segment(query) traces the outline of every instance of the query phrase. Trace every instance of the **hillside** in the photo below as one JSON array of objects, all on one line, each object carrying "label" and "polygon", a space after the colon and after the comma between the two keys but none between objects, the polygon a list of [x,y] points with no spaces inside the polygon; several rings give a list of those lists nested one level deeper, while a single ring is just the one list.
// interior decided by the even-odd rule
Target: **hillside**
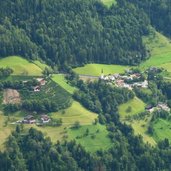
[{"label": "hillside", "polygon": [[0,7],[0,171],[171,171],[171,166],[171,0],[165,0],[75,0],[1,0]]},{"label": "hillside", "polygon": [[117,5],[113,5],[111,8],[105,7],[110,5],[116,1],[103,1],[104,5],[98,0],[91,1],[71,0],[70,1],[64,0],[30,1],[29,4],[27,0],[15,1],[10,1],[2,0],[0,8],[0,32],[2,33],[0,36],[0,56],[3,57],[14,55],[20,55],[27,59],[37,60],[37,56],[52,66],[57,65],[64,69],[68,66],[78,66],[93,62],[111,64],[129,64],[133,65],[138,64],[147,57],[146,50],[142,41],[142,36],[147,35],[148,33],[148,29],[149,21],[144,12],[133,6],[128,2],[123,4],[118,2]]},{"label": "hillside", "polygon": [[8,57],[1,59],[0,60],[0,67],[9,67],[14,70],[13,75],[31,76],[41,76],[43,71],[41,68],[33,63],[26,60],[20,57],[16,56],[10,56],[12,57]]}]

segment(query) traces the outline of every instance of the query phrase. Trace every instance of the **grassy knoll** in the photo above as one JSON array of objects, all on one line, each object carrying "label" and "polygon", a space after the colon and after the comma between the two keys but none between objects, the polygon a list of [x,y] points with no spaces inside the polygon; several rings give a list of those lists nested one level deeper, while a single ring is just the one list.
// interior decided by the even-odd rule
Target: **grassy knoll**
[{"label": "grassy knoll", "polygon": [[28,76],[26,75],[31,76],[41,76],[42,74],[42,69],[36,65],[28,61],[27,60],[17,56],[11,56],[9,57],[8,57],[0,59],[0,67],[9,67],[13,69],[14,71],[13,75],[23,75]]},{"label": "grassy knoll", "polygon": [[[126,116],[133,115],[134,115],[144,111],[145,109],[145,103],[141,100],[139,98],[135,97],[135,98],[131,100],[126,103],[119,106],[119,113],[122,119],[123,118]],[[129,111],[126,110],[130,107],[131,107],[131,110]]]},{"label": "grassy knoll", "polygon": [[106,75],[109,74],[120,73],[124,73],[125,69],[129,68],[129,66],[114,65],[98,64],[88,64],[83,67],[80,67],[73,69],[76,73],[81,75],[85,75],[100,76],[101,74],[102,69],[103,69],[103,73]]},{"label": "grassy knoll", "polygon": [[[111,147],[111,141],[108,136],[108,131],[107,131],[105,126],[98,124],[96,125],[82,126],[78,129],[72,129],[68,130],[68,139],[71,140],[75,139],[77,143],[79,143],[83,146],[84,146],[87,151],[94,152],[101,149],[105,150]],[[86,130],[88,130],[88,135],[86,135]]]},{"label": "grassy knoll", "polygon": [[62,118],[63,124],[63,125],[70,126],[74,124],[76,122],[74,121],[79,121],[81,125],[91,125],[95,119],[96,117],[97,119],[97,114],[94,113],[86,109],[79,103],[75,101],[73,101],[72,105],[68,108],[65,110],[60,111],[52,114],[51,116],[54,118]]},{"label": "grassy knoll", "polygon": [[166,138],[169,139],[170,143],[171,141],[171,121],[166,120],[162,119],[159,119],[157,120],[152,123],[153,125],[154,132],[153,136],[156,141],[162,140]]},{"label": "grassy knoll", "polygon": [[108,7],[110,7],[114,4],[116,4],[116,0],[101,0],[105,6],[106,5]]},{"label": "grassy knoll", "polygon": [[66,80],[64,75],[62,74],[55,74],[52,76],[52,80],[62,87],[68,92],[71,94],[73,94],[76,89],[77,88],[73,87],[67,83],[67,80]]},{"label": "grassy knoll", "polygon": [[145,69],[151,66],[155,66],[162,67],[166,69],[168,69],[169,64],[171,67],[171,41],[161,34],[157,32],[154,33],[156,34],[152,34],[151,32],[150,36],[144,38],[144,43],[145,43],[147,48],[150,50],[151,56],[147,61],[143,62],[140,66],[141,69]]}]

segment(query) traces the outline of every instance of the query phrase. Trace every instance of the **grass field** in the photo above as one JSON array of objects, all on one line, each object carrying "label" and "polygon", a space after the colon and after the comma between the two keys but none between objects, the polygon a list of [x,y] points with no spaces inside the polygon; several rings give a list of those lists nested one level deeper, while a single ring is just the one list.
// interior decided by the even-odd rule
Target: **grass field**
[{"label": "grass field", "polygon": [[36,60],[34,61],[33,62],[33,63],[43,70],[46,68],[51,69],[51,67],[50,67],[44,63],[41,62],[37,60]]},{"label": "grass field", "polygon": [[81,125],[91,125],[95,119],[96,117],[97,119],[97,114],[94,113],[90,111],[85,108],[79,103],[75,101],[73,101],[72,105],[70,107],[65,110],[60,111],[55,113],[52,113],[52,117],[58,119],[58,118],[62,118],[63,124],[63,125],[70,126],[74,124],[76,122],[74,121],[79,121]]},{"label": "grass field", "polygon": [[106,75],[109,74],[120,73],[124,73],[126,68],[127,69],[130,67],[128,66],[114,65],[98,64],[88,64],[83,67],[80,67],[73,69],[76,73],[81,75],[85,75],[100,76],[101,74],[102,69],[104,71],[102,72]]},{"label": "grass field", "polygon": [[11,133],[11,131],[15,129],[15,126],[9,123],[13,120],[13,117],[4,116],[2,112],[0,110],[0,150],[3,150],[4,148],[4,144],[6,140],[6,139]]},{"label": "grass field", "polygon": [[113,5],[111,4],[116,4],[116,0],[101,0],[104,4],[105,5],[108,7],[111,7]]},{"label": "grass field", "polygon": [[156,142],[153,137],[151,137],[148,133],[147,135],[147,131],[149,120],[150,118],[143,120],[135,120],[131,122],[128,122],[128,125],[131,125],[134,130],[135,135],[141,135],[144,141],[144,142],[148,143],[147,142],[151,144],[152,145],[156,145]]},{"label": "grass field", "polygon": [[[95,125],[83,126],[78,129],[72,129],[68,130],[68,139],[71,140],[77,140],[75,141],[85,147],[86,150],[90,152],[94,152],[101,149],[104,150],[108,149],[112,145],[111,141],[108,136],[108,131],[107,131],[105,126],[99,124]],[[87,136],[86,134],[86,131],[88,128],[89,132]]]},{"label": "grass field", "polygon": [[[135,97],[135,98],[131,100],[126,103],[119,106],[119,113],[122,119],[123,118],[126,116],[133,115],[134,115],[144,111],[145,109],[145,103],[141,100],[139,98]],[[127,112],[127,110],[129,106],[131,107],[131,111],[129,112]]]},{"label": "grass field", "polygon": [[163,119],[159,119],[154,122],[153,123],[154,134],[153,136],[156,141],[162,140],[166,138],[169,139],[170,143],[171,141],[171,121],[165,120]]},{"label": "grass field", "polygon": [[9,67],[13,69],[14,70],[13,75],[17,75],[32,76],[41,76],[42,74],[42,69],[36,65],[28,61],[27,60],[17,56],[10,56],[12,57],[8,57],[0,59],[0,67]]},{"label": "grass field", "polygon": [[75,90],[78,90],[76,88],[68,84],[66,78],[65,80],[65,76],[62,74],[55,74],[52,76],[52,80],[55,82],[63,88],[68,92],[71,94],[73,94]]},{"label": "grass field", "polygon": [[149,49],[151,53],[151,57],[146,61],[141,64],[140,67],[141,69],[145,69],[151,66],[155,66],[162,67],[166,69],[168,69],[170,65],[171,68],[171,40],[167,39],[166,37],[161,34],[157,32],[155,32],[155,34],[150,33],[152,34],[149,36],[144,38],[144,43],[145,43],[147,48]]}]

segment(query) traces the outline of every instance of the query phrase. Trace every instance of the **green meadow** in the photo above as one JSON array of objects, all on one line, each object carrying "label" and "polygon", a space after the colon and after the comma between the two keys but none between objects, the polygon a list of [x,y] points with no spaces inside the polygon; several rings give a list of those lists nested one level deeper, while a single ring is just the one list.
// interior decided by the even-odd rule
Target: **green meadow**
[{"label": "green meadow", "polygon": [[68,92],[71,94],[73,94],[75,90],[76,90],[78,89],[72,86],[68,83],[67,82],[66,78],[65,80],[65,75],[61,74],[53,74],[52,79],[52,80],[62,87]]},{"label": "green meadow", "polygon": [[81,125],[91,125],[94,121],[96,117],[97,119],[97,114],[94,113],[88,110],[82,106],[79,102],[73,101],[72,105],[68,108],[64,110],[60,110],[62,111],[52,113],[51,117],[58,119],[61,118],[63,122],[63,125],[70,126],[71,126],[76,122],[74,121],[79,121]]},{"label": "green meadow", "polygon": [[[128,102],[121,105],[120,105],[118,109],[119,109],[119,113],[121,117],[122,118],[126,118],[124,117],[129,116],[137,114],[144,111],[145,109],[145,103],[141,100],[139,98],[135,97],[135,98],[129,101]],[[127,111],[129,107],[130,108],[132,109],[129,111]]]},{"label": "green meadow", "polygon": [[144,142],[148,143],[152,145],[156,145],[156,142],[154,138],[148,134],[147,135],[148,125],[150,122],[150,117],[143,120],[134,120],[130,122],[125,122],[129,125],[131,125],[134,130],[134,134],[137,135],[141,135],[144,141]]},{"label": "green meadow", "polygon": [[[127,120],[126,117],[128,116],[132,116],[142,112],[145,111],[145,107],[146,105],[143,101],[136,97],[135,98],[131,100],[126,103],[119,106],[119,112],[121,119],[122,122],[125,122],[133,128],[135,135],[141,135],[144,141],[150,143],[152,145],[156,145],[156,142],[153,137],[152,137],[148,134],[147,133],[148,125],[150,121],[151,116],[147,116],[143,119],[135,119]],[[128,107],[131,107],[131,111],[129,112],[127,112]]]},{"label": "green meadow", "polygon": [[33,61],[33,63],[43,70],[46,68],[51,69],[51,67],[42,62],[38,61],[40,60],[37,60]]},{"label": "green meadow", "polygon": [[73,69],[76,73],[81,75],[85,75],[100,76],[103,69],[103,74],[105,75],[119,73],[124,73],[126,69],[131,68],[128,66],[115,65],[99,64],[87,64],[87,65]]},{"label": "green meadow", "polygon": [[33,63],[26,60],[26,59],[16,56],[11,56],[9,57],[8,57],[0,59],[0,66],[1,68],[8,67],[12,68],[14,70],[13,75],[31,76],[41,76],[42,74],[42,69]]},{"label": "green meadow", "polygon": [[141,64],[140,67],[141,69],[145,69],[151,66],[163,67],[163,68],[167,70],[168,70],[168,68],[170,73],[171,61],[171,40],[170,40],[158,32],[155,32],[155,34],[152,34],[151,32],[150,36],[146,37],[144,37],[144,42],[146,45],[146,46],[150,51],[150,58]]},{"label": "green meadow", "polygon": [[94,152],[101,149],[104,150],[105,150],[111,147],[112,144],[110,138],[108,136],[108,131],[107,131],[105,126],[103,125],[98,124],[96,125],[82,126],[78,129],[69,129],[68,132],[68,139],[71,140],[77,140],[75,141],[85,147],[86,150],[90,152]]},{"label": "green meadow", "polygon": [[101,0],[103,4],[107,6],[108,7],[110,7],[114,4],[116,4],[116,0]]},{"label": "green meadow", "polygon": [[156,141],[164,140],[165,138],[169,139],[170,143],[171,141],[171,121],[162,119],[158,119],[152,123],[152,124],[154,130],[154,132],[153,136]]}]

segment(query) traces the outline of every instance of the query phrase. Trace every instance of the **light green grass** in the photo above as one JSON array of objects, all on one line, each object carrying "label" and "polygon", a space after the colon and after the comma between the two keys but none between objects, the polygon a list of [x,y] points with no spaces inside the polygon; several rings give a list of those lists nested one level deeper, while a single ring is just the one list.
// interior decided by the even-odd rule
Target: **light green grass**
[{"label": "light green grass", "polygon": [[66,80],[64,75],[62,74],[53,74],[52,79],[52,80],[58,84],[62,87],[68,92],[71,94],[73,94],[75,90],[76,90],[78,89],[74,87],[67,83],[67,80]]},{"label": "light green grass", "polygon": [[44,63],[41,62],[37,60],[36,60],[34,61],[33,62],[33,63],[43,70],[46,68],[51,69],[51,67],[50,67]]},{"label": "light green grass", "polygon": [[65,110],[60,111],[58,112],[52,113],[51,117],[58,119],[58,118],[62,118],[63,124],[64,125],[68,126],[68,125],[70,126],[74,124],[76,122],[74,121],[79,121],[81,125],[91,125],[95,119],[96,117],[97,119],[97,114],[94,113],[90,111],[85,108],[79,103],[75,101],[73,101],[72,105],[70,106],[72,107],[70,107]]},{"label": "light green grass", "polygon": [[147,130],[149,121],[149,117],[147,120],[135,120],[131,122],[128,122],[128,125],[131,125],[134,130],[135,135],[141,135],[143,139],[143,141],[152,145],[156,145],[156,142],[153,137],[151,137],[148,133],[147,135]]},{"label": "light green grass", "polygon": [[12,57],[8,57],[0,59],[0,66],[1,68],[8,67],[12,68],[14,70],[13,75],[23,75],[28,76],[26,75],[31,76],[41,76],[42,74],[42,69],[40,68],[36,65],[28,61],[27,60],[17,56],[10,56]]},{"label": "light green grass", "polygon": [[108,7],[110,7],[114,4],[116,4],[116,0],[101,0],[105,6],[106,5]]},{"label": "light green grass", "polygon": [[162,140],[166,138],[169,139],[170,143],[171,141],[171,121],[166,120],[162,119],[160,119],[156,120],[153,124],[154,131],[154,135],[153,136],[156,141],[158,141]]},{"label": "light green grass", "polygon": [[[85,147],[86,150],[90,152],[94,152],[101,149],[104,150],[105,150],[111,147],[112,144],[110,138],[108,136],[108,131],[107,131],[105,126],[98,124],[96,125],[82,126],[78,129],[72,129],[68,130],[68,139],[71,140],[77,140],[75,141]],[[85,134],[87,129],[89,130],[89,133],[86,137]],[[96,137],[92,138],[92,136],[93,135]],[[77,137],[82,137],[80,138],[75,138]],[[97,131],[98,129],[99,131],[99,132]]]},{"label": "light green grass", "polygon": [[125,72],[125,69],[131,68],[128,66],[114,65],[98,64],[88,64],[83,67],[80,67],[73,69],[76,73],[81,75],[85,75],[100,76],[101,74],[102,69],[104,71],[102,72],[106,75],[108,74],[123,73]]},{"label": "light green grass", "polygon": [[85,125],[89,127],[90,125],[90,128],[92,124],[94,121],[96,117],[97,119],[97,114],[91,112],[86,109],[79,103],[75,101],[74,101],[71,106],[68,109],[53,113],[49,116],[55,119],[57,119],[61,118],[63,123],[62,122],[62,126],[58,127],[38,127],[35,125],[25,125],[26,129],[27,128],[33,127],[43,132],[45,136],[50,137],[53,143],[57,142],[57,140],[63,140],[63,137],[68,135],[68,134],[67,130],[77,121],[79,121],[81,126]]},{"label": "light green grass", "polygon": [[15,126],[10,124],[9,123],[11,122],[7,120],[12,120],[6,116],[3,115],[1,111],[0,112],[0,151],[3,151],[4,149],[4,144],[7,138],[15,128]]},{"label": "light green grass", "polygon": [[[141,69],[145,69],[151,66],[164,67],[162,68],[168,69],[168,67],[167,63],[170,63],[171,61],[171,41],[167,38],[161,34],[157,32],[154,33],[156,34],[151,33],[151,35],[147,37],[144,38],[144,43],[145,43],[147,48],[150,50],[151,56],[147,61],[143,62],[140,66]],[[165,65],[166,63],[166,67]]]},{"label": "light green grass", "polygon": [[[161,67],[165,69],[170,73],[171,73],[171,61],[170,63],[166,63],[161,65]],[[171,57],[171,56],[170,55],[170,57]]]},{"label": "light green grass", "polygon": [[[135,98],[131,100],[126,103],[119,106],[119,113],[122,119],[123,118],[126,116],[133,115],[134,115],[144,111],[145,109],[145,103],[141,100],[139,98],[135,97]],[[132,110],[130,110],[132,111],[128,113],[127,110],[127,108],[130,106]]]}]

